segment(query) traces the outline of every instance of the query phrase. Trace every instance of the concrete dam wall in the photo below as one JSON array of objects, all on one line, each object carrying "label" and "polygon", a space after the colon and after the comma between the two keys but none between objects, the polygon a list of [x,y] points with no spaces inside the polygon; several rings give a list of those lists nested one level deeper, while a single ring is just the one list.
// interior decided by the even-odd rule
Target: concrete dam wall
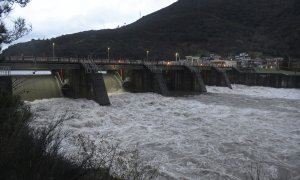
[{"label": "concrete dam wall", "polygon": [[231,71],[227,71],[227,73],[231,82],[232,83],[236,84],[240,84],[252,86],[262,86],[278,88],[300,88],[300,76],[294,75],[275,74],[261,73],[239,73]]}]

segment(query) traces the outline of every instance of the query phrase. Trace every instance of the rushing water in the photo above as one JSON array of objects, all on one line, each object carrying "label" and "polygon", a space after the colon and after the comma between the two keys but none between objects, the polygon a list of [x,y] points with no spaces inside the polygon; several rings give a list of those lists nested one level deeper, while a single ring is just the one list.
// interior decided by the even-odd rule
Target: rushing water
[{"label": "rushing water", "polygon": [[[92,101],[82,99],[76,100],[62,98],[29,102],[35,118],[32,125],[38,127],[61,117],[66,118],[62,126],[62,131],[68,132],[70,137],[84,134],[100,145],[99,140],[103,138],[113,144],[117,144],[123,149],[135,147],[140,151],[140,158],[153,166],[158,167],[159,173],[158,179],[245,179],[256,173],[258,167],[261,179],[300,179],[300,90],[294,89],[278,89],[262,87],[251,87],[239,85],[234,85],[232,90],[221,87],[208,87],[208,93],[204,95],[171,98],[152,93],[134,94],[126,93],[114,94],[110,96],[112,107],[102,107]],[[68,138],[63,143],[65,152],[71,152],[76,145]]]},{"label": "rushing water", "polygon": [[122,83],[121,78],[116,75],[118,74],[112,73],[106,73],[108,74],[103,74],[104,81],[105,83],[106,89],[109,95],[113,94],[114,93],[120,93],[124,91],[122,87]]}]

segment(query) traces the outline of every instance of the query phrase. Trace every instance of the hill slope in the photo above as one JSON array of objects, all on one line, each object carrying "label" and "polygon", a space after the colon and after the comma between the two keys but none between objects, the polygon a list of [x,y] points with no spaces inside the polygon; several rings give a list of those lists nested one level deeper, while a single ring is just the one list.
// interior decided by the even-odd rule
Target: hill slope
[{"label": "hill slope", "polygon": [[61,36],[51,40],[35,40],[30,42],[13,45],[2,53],[6,55],[14,55],[23,53],[25,55],[52,56],[52,40],[57,44],[56,53],[57,56],[86,56],[91,55],[95,56],[106,57],[107,47],[111,47],[111,56],[115,58],[144,58],[146,55],[145,50],[151,50],[149,58],[173,58],[175,53],[178,52],[182,55],[194,55],[204,51],[208,51],[223,54],[234,53],[244,51],[263,52],[268,54],[275,55],[300,57],[300,0],[235,0],[180,0],[170,6],[144,17],[137,21],[127,26],[121,28],[109,30],[89,31],[68,35]]}]

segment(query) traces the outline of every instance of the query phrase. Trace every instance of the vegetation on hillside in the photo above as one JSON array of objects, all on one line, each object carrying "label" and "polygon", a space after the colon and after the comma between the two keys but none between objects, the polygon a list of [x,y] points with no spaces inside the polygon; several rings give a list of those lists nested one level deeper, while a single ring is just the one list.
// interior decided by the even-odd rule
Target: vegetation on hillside
[{"label": "vegetation on hillside", "polygon": [[259,52],[276,56],[285,56],[300,57],[300,2],[296,0],[214,0],[180,0],[166,8],[144,17],[130,25],[115,29],[109,30],[89,31],[66,35],[48,40],[33,40],[27,43],[23,43],[12,46],[4,51],[4,55],[15,55],[52,56],[52,42],[56,42],[56,56],[62,56],[83,57],[90,56],[106,58],[107,54],[107,47],[111,47],[110,52],[112,58],[126,58],[141,59],[146,57],[146,51],[149,50],[149,59],[158,59],[165,58],[174,59],[175,52],[179,52],[180,56],[198,54],[204,51],[209,52],[215,52],[224,55],[229,55],[238,52]]}]

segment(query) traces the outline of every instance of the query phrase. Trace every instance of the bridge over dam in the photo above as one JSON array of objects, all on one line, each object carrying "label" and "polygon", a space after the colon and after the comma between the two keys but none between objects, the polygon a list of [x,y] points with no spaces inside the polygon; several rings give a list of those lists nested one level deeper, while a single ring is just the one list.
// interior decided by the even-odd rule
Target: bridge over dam
[{"label": "bridge over dam", "polygon": [[[231,89],[231,82],[241,82],[240,77],[248,77],[244,73],[237,69],[232,67],[218,67],[192,63],[183,62],[165,61],[147,62],[140,60],[120,60],[72,58],[44,57],[30,57],[16,56],[14,57],[6,57],[0,64],[3,74],[0,78],[3,86],[11,93],[17,92],[24,93],[23,89],[25,89],[25,93],[30,91],[35,94],[30,97],[24,95],[25,99],[30,100],[55,97],[85,98],[94,100],[101,105],[110,105],[108,93],[123,88],[127,91],[135,93],[144,92],[153,92],[168,96],[187,94],[198,94],[206,92],[206,85],[225,86]],[[11,75],[10,71],[28,70],[37,71],[46,70],[51,71],[51,75],[43,76],[21,76]],[[15,84],[19,82],[24,82],[22,86],[19,85],[19,92]]]}]

